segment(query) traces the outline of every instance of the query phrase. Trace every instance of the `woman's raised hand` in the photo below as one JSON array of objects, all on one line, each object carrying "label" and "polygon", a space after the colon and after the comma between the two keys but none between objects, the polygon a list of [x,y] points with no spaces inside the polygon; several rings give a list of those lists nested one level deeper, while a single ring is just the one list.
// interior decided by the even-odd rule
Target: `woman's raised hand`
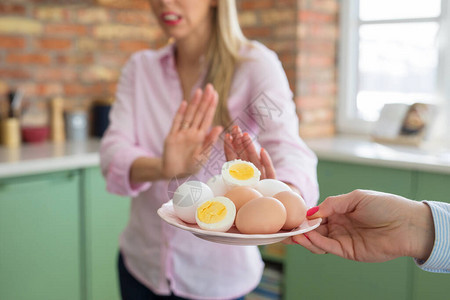
[{"label": "woman's raised hand", "polygon": [[274,167],[271,159],[269,155],[266,150],[262,147],[260,153],[257,152],[252,140],[248,133],[242,133],[241,129],[237,125],[232,128],[231,133],[225,134],[224,150],[227,162],[228,161],[236,159],[240,159],[251,162],[260,170],[261,174],[261,179],[267,179],[265,178],[275,179],[276,175]]},{"label": "woman's raised hand", "polygon": [[208,84],[203,91],[198,88],[189,104],[185,101],[182,102],[174,118],[171,129],[165,140],[162,162],[162,169],[163,177],[169,179],[176,176],[187,176],[198,172],[208,160],[212,147],[217,140],[222,130],[222,126],[216,126],[210,130],[218,102],[218,95],[211,84]]},{"label": "woman's raised hand", "polygon": [[409,256],[425,260],[429,255],[433,246],[434,238],[434,227],[430,208],[426,204],[410,200],[397,195],[365,190],[356,190],[347,194],[329,197],[317,207],[308,210],[308,219],[323,218],[321,225],[315,230],[302,235],[294,236],[291,241],[303,246],[312,252],[318,254],[331,253],[352,260],[367,262],[382,262],[402,256]]}]

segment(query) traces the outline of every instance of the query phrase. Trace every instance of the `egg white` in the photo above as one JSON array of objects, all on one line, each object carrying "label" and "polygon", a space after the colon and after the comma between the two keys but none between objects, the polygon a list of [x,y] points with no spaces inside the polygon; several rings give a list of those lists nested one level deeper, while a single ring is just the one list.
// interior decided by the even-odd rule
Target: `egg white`
[{"label": "egg white", "polygon": [[[236,215],[236,208],[234,204],[230,199],[225,197],[219,196],[209,200],[202,203],[197,207],[195,216],[197,224],[201,229],[213,231],[224,232],[228,231],[232,226],[234,222]],[[222,204],[225,208],[225,214],[224,218],[218,221],[210,223],[205,222],[201,221],[201,217],[199,217],[202,211],[207,214],[211,213],[213,211],[208,207],[215,202]]]},{"label": "egg white", "polygon": [[172,199],[173,203],[174,211],[178,218],[188,223],[195,224],[196,222],[195,215],[198,204],[208,200],[214,197],[213,193],[209,186],[202,182],[198,181],[187,181],[178,187],[175,192]]},{"label": "egg white", "polygon": [[222,196],[226,194],[228,192],[229,188],[224,182],[221,174],[211,177],[207,182],[207,184],[211,189],[214,194],[214,196]]},{"label": "egg white", "polygon": [[290,187],[286,184],[285,183],[275,179],[263,179],[256,184],[254,188],[260,192],[263,196],[268,197],[273,197],[274,195],[283,191],[292,191]]},{"label": "egg white", "polygon": [[[241,186],[253,186],[260,181],[261,172],[256,167],[253,163],[244,160],[236,159],[236,160],[225,162],[222,168],[221,174],[224,182],[228,187]],[[247,179],[238,179],[234,177],[230,174],[232,167],[237,164],[244,164],[253,169],[253,176]]]}]

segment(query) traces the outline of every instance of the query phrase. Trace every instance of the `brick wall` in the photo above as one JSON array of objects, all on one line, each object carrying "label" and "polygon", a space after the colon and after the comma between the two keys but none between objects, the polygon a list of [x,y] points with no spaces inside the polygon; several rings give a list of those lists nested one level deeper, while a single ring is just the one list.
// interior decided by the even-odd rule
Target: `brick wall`
[{"label": "brick wall", "polygon": [[[166,40],[152,15],[147,0],[35,0],[31,1],[15,0],[1,0],[0,5],[0,96],[10,87],[20,86],[25,89],[28,101],[46,101],[55,96],[63,96],[68,107],[79,104],[88,105],[93,99],[114,94],[121,67],[131,54],[139,49],[160,47]],[[238,0],[239,18],[247,38],[259,40],[278,53],[287,74],[292,89],[295,93],[299,116],[301,120],[301,135],[307,137],[330,135],[334,133],[334,107],[336,91],[335,74],[335,55],[337,0]]]}]

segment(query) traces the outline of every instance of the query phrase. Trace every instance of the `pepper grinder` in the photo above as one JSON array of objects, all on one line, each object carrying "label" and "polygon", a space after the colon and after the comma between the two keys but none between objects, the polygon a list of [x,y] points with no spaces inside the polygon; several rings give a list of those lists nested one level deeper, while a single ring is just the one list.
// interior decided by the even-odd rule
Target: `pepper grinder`
[{"label": "pepper grinder", "polygon": [[60,143],[65,141],[65,137],[64,114],[64,101],[62,98],[58,97],[57,98],[53,98],[51,102],[51,138],[53,142],[55,142]]}]

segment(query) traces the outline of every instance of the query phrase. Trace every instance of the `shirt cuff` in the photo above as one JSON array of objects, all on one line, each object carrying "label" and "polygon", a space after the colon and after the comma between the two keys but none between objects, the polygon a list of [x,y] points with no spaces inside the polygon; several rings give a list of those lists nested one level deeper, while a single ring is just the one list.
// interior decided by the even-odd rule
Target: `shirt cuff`
[{"label": "shirt cuff", "polygon": [[300,192],[307,206],[310,207],[316,206],[318,201],[319,196],[318,187],[317,183],[311,181],[307,175],[305,174],[302,176],[301,172],[297,171],[282,170],[282,171],[277,172],[277,180],[290,184],[296,187]]},{"label": "shirt cuff", "polygon": [[450,273],[450,225],[450,204],[441,202],[427,201],[422,201],[430,207],[432,213],[435,231],[435,240],[432,251],[429,257],[426,261],[414,259],[417,266],[426,271],[441,273]]},{"label": "shirt cuff", "polygon": [[141,192],[147,189],[151,186],[151,182],[145,182],[137,184],[131,184],[129,179],[130,169],[132,164],[137,158],[142,157],[150,157],[151,155],[147,152],[139,148],[128,148],[123,151],[118,151],[114,156],[110,164],[109,169],[107,173],[106,179],[107,183],[107,190],[112,193],[127,196],[135,197]]}]

